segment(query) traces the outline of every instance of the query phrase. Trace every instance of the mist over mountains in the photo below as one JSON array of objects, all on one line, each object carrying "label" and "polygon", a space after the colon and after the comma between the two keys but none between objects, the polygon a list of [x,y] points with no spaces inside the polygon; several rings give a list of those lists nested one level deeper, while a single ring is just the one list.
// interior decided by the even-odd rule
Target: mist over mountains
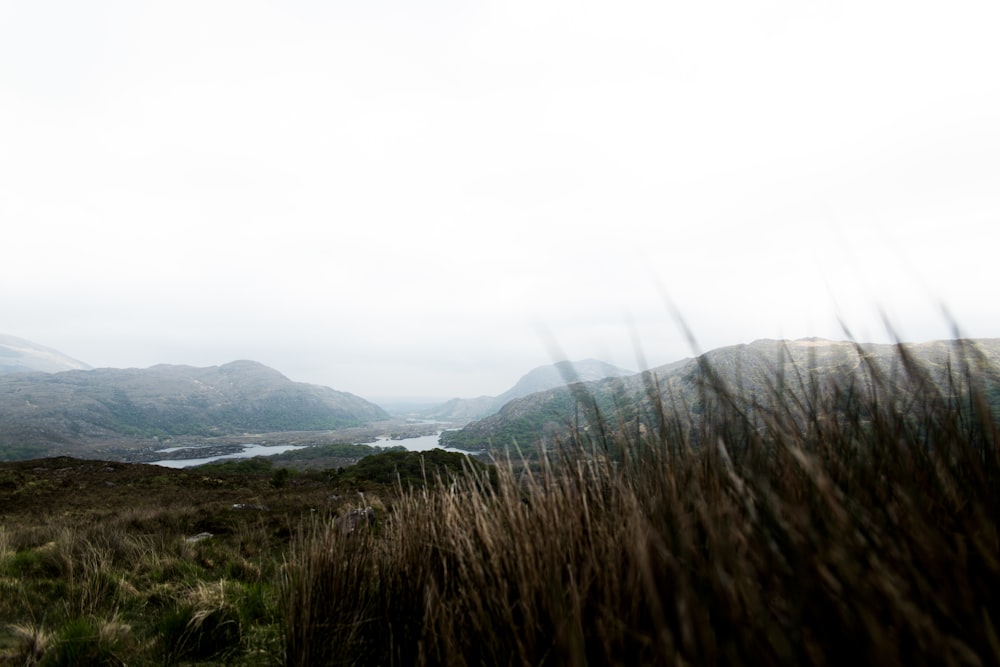
[{"label": "mist over mountains", "polygon": [[[385,409],[356,395],[322,386],[292,381],[277,371],[257,362],[244,360],[208,367],[162,364],[143,369],[94,368],[54,350],[19,338],[4,335],[0,355],[6,362],[0,370],[0,459],[30,458],[56,454],[88,456],[97,452],[130,451],[135,447],[149,448],[177,437],[194,436],[208,438],[246,434],[331,431],[377,423],[391,418]],[[531,370],[507,391],[496,397],[454,399],[429,409],[427,403],[422,404],[422,417],[459,425],[494,413],[509,401],[574,381],[592,381],[607,377],[624,377],[633,373],[594,359],[575,362],[565,361]]]},{"label": "mist over mountains", "polygon": [[[871,392],[876,381],[905,394],[903,377],[918,370],[924,380],[954,393],[954,373],[965,368],[985,383],[987,400],[1000,412],[1000,339],[950,340],[900,346],[806,339],[791,341],[764,340],[712,350],[702,355],[636,373],[597,360],[565,361],[532,369],[501,396],[451,400],[412,414],[463,428],[443,432],[441,445],[472,451],[487,451],[516,444],[522,448],[566,438],[573,429],[589,430],[595,413],[607,429],[624,431],[654,428],[663,416],[690,424],[711,411],[720,391],[738,397],[749,414],[764,414],[773,404],[806,405],[812,392],[845,385],[860,393]],[[348,392],[295,381],[258,362],[244,360],[207,368],[163,364],[144,369],[93,369],[54,350],[7,335],[0,340],[0,460],[62,454],[86,457],[100,451],[146,447],[187,435],[208,438],[249,434],[330,431],[375,424],[392,418],[383,407]],[[913,368],[902,362],[900,349]]]},{"label": "mist over mountains", "polygon": [[1000,414],[1000,339],[943,340],[914,344],[860,344],[812,338],[793,341],[764,340],[712,350],[692,359],[682,360],[638,374],[553,388],[510,401],[494,414],[442,435],[442,444],[472,451],[517,447],[530,449],[540,443],[567,439],[573,430],[598,437],[598,431],[637,432],[660,429],[663,418],[673,423],[672,432],[686,439],[696,424],[723,401],[735,401],[746,418],[763,424],[778,409],[789,410],[798,418],[809,419],[808,409],[815,398],[829,399],[833,392],[848,392],[844,409],[859,397],[879,392],[899,403],[895,408],[906,412],[908,404],[922,400],[913,394],[915,387],[937,392],[951,400],[969,396],[970,388],[961,385],[973,380],[982,383],[982,392],[997,418]]},{"label": "mist over mountains", "polygon": [[511,400],[524,397],[534,393],[563,386],[572,382],[587,382],[609,378],[633,375],[635,371],[629,371],[595,359],[588,359],[580,361],[560,361],[550,365],[537,367],[526,374],[512,387],[496,397],[485,396],[474,398],[456,398],[434,408],[423,412],[421,416],[457,424],[463,424],[495,413]]},{"label": "mist over mountains", "polygon": [[333,430],[389,418],[381,407],[352,394],[320,386],[292,381],[275,370],[253,361],[238,361],[206,368],[163,364],[146,369],[102,369],[66,371],[55,373],[8,373],[0,375],[0,458],[25,458],[56,453],[82,456],[95,445],[128,445],[141,442],[153,442],[177,436],[215,436],[248,433]]},{"label": "mist over mountains", "polygon": [[48,373],[72,370],[83,370],[91,368],[88,364],[65,355],[58,351],[17,337],[0,334],[0,373],[21,372],[44,372]]}]

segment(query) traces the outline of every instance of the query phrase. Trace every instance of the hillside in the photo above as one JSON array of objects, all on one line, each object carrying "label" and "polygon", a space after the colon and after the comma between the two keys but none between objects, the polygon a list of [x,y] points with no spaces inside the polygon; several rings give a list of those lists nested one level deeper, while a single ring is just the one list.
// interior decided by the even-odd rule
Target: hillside
[{"label": "hillside", "polygon": [[90,369],[89,365],[68,356],[56,350],[17,337],[0,334],[0,374],[18,372],[44,372],[49,373],[73,370],[79,370]]},{"label": "hillside", "polygon": [[101,369],[68,371],[54,374],[24,373],[0,375],[0,457],[10,460],[55,455],[83,456],[95,445],[131,446],[180,435],[218,436],[232,434],[289,431],[313,431],[343,428],[389,417],[381,408],[355,395],[320,386],[291,381],[277,371],[253,361],[239,361],[205,368],[161,364],[147,369]]},{"label": "hillside", "polygon": [[538,367],[521,377],[515,385],[503,393],[495,397],[487,396],[466,399],[456,398],[423,413],[422,417],[460,424],[464,424],[494,414],[510,401],[539,392],[564,386],[572,382],[587,382],[600,380],[606,378],[630,376],[632,372],[595,359],[589,359],[581,361],[561,361],[554,364]]},{"label": "hillside", "polygon": [[[734,403],[748,418],[762,425],[776,406],[795,406],[804,420],[812,396],[850,389],[846,402],[871,394],[875,386],[905,409],[906,401],[914,401],[914,371],[947,396],[959,391],[964,377],[983,382],[992,406],[1000,411],[1000,338],[968,341],[938,341],[904,345],[905,359],[911,363],[911,375],[897,345],[859,344],[814,339],[791,341],[764,340],[712,350],[695,359],[684,360],[629,377],[586,382],[536,393],[507,403],[498,413],[467,425],[462,430],[443,433],[442,445],[475,451],[518,444],[521,448],[565,438],[574,427],[599,438],[598,429],[625,431],[655,428],[662,414],[686,437],[693,418],[713,412],[721,402]],[[973,372],[965,373],[967,363]]]},{"label": "hillside", "polygon": [[[213,464],[190,470],[64,457],[0,464],[0,619],[0,665],[269,665],[390,664],[412,665],[607,664],[778,665],[984,665],[997,663],[996,621],[1000,616],[1000,463],[994,418],[982,401],[972,407],[931,400],[966,390],[943,379],[960,377],[997,394],[996,367],[979,363],[997,354],[997,341],[937,342],[894,351],[815,341],[765,342],[723,349],[646,374],[680,391],[686,381],[700,386],[688,407],[699,414],[703,447],[665,447],[655,426],[636,438],[623,429],[607,440],[606,455],[551,460],[552,465],[479,465],[456,453],[387,451],[349,464],[289,470],[271,458]],[[814,391],[824,394],[806,428],[790,420],[761,434],[742,417],[770,407],[781,417]],[[625,403],[627,380],[574,385],[576,398]],[[737,377],[759,404],[741,403],[725,384]],[[828,386],[855,379],[856,402]],[[909,383],[893,366],[910,366]],[[339,453],[353,459],[359,445]]]}]

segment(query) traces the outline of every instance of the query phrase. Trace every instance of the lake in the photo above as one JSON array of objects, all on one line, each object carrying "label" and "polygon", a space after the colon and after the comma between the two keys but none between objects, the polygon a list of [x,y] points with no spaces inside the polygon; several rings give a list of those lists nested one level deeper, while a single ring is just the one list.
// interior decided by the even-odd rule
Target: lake
[{"label": "lake", "polygon": [[376,442],[371,444],[382,447],[388,447],[401,446],[410,451],[428,451],[434,449],[442,449],[449,452],[466,453],[470,453],[456,448],[441,447],[439,443],[440,433],[432,435],[414,437],[395,440],[387,438],[379,438]]},{"label": "lake", "polygon": [[[243,444],[240,452],[196,458],[178,459],[169,459],[148,462],[152,464],[170,468],[185,468],[218,461],[252,458],[258,456],[271,456],[289,451],[303,449],[312,445],[273,445]],[[428,451],[432,449],[440,448],[450,452],[469,453],[459,449],[439,447],[439,434],[400,439],[379,438],[375,443],[361,443],[385,448],[400,446],[410,451]],[[190,450],[192,454],[196,454],[201,447],[171,447],[156,451],[160,453],[168,453],[186,450]]]},{"label": "lake", "polygon": [[[149,462],[152,464],[170,468],[183,468],[200,465],[217,461],[250,458],[257,456],[271,456],[284,452],[302,449],[308,446],[286,445],[276,445],[272,446],[252,444],[244,444],[240,452],[228,454],[188,459],[171,459]],[[202,447],[171,447],[157,452],[164,453],[186,450],[196,453]]]}]

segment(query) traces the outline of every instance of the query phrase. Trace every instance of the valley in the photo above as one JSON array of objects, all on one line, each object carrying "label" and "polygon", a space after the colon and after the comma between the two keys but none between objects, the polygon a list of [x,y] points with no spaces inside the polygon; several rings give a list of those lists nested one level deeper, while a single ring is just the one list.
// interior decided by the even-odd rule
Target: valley
[{"label": "valley", "polygon": [[[800,665],[871,664],[988,664],[995,653],[1000,503],[997,340],[939,341],[909,346],[874,346],[811,340],[763,341],[718,350],[636,375],[574,383],[513,398],[491,415],[444,433],[446,443],[469,443],[479,454],[405,450],[408,439],[422,448],[442,425],[412,415],[382,418],[333,429],[170,435],[141,440],[93,439],[79,456],[47,456],[0,463],[0,665],[49,664],[161,665],[523,664],[661,664]],[[229,455],[249,444],[287,452],[176,469],[141,462],[158,456]],[[267,406],[248,383],[239,390],[252,404]],[[242,364],[281,386],[275,373]],[[65,418],[99,413],[75,408]]]}]

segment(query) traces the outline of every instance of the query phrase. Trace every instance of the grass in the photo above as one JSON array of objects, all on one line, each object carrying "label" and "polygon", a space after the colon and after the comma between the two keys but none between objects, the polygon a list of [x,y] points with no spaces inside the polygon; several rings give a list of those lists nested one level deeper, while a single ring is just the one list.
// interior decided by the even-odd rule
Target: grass
[{"label": "grass", "polygon": [[[152,466],[111,464],[62,458],[6,464],[3,472],[17,481],[4,495],[0,517],[0,664],[124,664],[135,665],[236,663],[266,665],[281,664],[277,573],[293,529],[305,514],[332,515],[340,511],[324,481],[306,476],[291,476],[285,488],[274,488],[271,468],[255,471],[175,471]],[[200,533],[211,533],[211,537],[193,540]]]},{"label": "grass", "polygon": [[872,364],[852,382],[831,386],[803,377],[796,391],[775,386],[767,399],[750,405],[707,368],[700,415],[691,424],[667,402],[635,431],[581,430],[533,469],[507,459],[493,479],[478,471],[440,482],[435,490],[404,491],[376,529],[358,536],[316,522],[300,529],[290,553],[282,600],[286,664],[479,665],[603,664],[782,665],[967,665],[1000,663],[1000,532],[1000,468],[995,417],[984,400],[976,358],[960,358],[945,384],[933,379],[899,348],[899,375],[888,375]]},{"label": "grass", "polygon": [[[51,664],[223,664],[275,665],[284,663],[279,594],[291,539],[304,520],[331,523],[362,503],[381,513],[392,494],[391,470],[398,467],[409,485],[423,485],[423,479],[406,472],[420,465],[420,456],[387,451],[385,461],[375,457],[354,471],[318,470],[305,472],[274,467],[267,461],[244,461],[179,471],[146,465],[57,458],[9,463],[0,466],[0,665]],[[460,467],[462,458],[436,451],[424,457],[429,471]]]},{"label": "grass", "polygon": [[[623,415],[591,414],[559,445],[527,457],[509,456],[486,468],[452,455],[386,453],[342,470],[297,472],[251,462],[181,471],[59,458],[3,465],[0,473],[0,665],[68,664],[431,665],[655,664],[722,665],[1000,665],[1000,477],[994,373],[970,348],[933,372],[919,365],[900,346],[894,370],[871,362],[854,375],[776,378],[770,388],[749,393],[706,366],[697,406],[675,405],[650,376],[647,391],[657,406],[637,417],[634,406],[620,405]],[[336,518],[365,505],[375,507],[377,520],[348,532]]]}]

